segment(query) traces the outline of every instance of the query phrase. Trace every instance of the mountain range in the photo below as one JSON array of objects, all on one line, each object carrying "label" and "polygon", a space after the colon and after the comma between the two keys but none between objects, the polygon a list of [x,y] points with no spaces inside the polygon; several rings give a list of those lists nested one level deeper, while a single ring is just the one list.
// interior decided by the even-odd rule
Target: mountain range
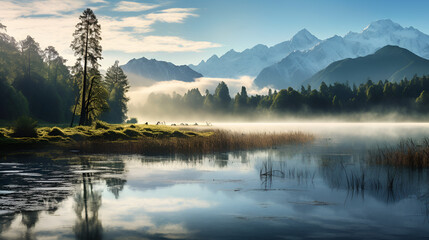
[{"label": "mountain range", "polygon": [[404,28],[398,24],[390,20],[380,20],[372,23],[360,33],[350,32],[343,37],[335,36],[322,41],[306,51],[296,51],[288,55],[279,62],[263,69],[258,75],[255,80],[255,84],[260,87],[271,86],[276,88],[299,87],[303,84],[305,80],[335,61],[341,60],[347,58],[353,58],[367,55],[372,53],[384,46],[389,45],[396,45],[409,50],[420,57],[429,58],[429,36],[412,27]]},{"label": "mountain range", "polygon": [[303,86],[309,85],[317,89],[323,81],[327,84],[342,83],[348,82],[350,85],[354,84],[358,85],[366,82],[369,78],[374,82],[381,80],[388,80],[394,82],[400,81],[405,78],[411,79],[415,74],[420,75],[429,74],[429,60],[420,57],[406,49],[395,46],[388,45],[369,55],[352,59],[346,59],[334,62],[308,79],[303,82]]},{"label": "mountain range", "polygon": [[206,61],[202,61],[197,65],[188,65],[194,70],[202,74],[207,77],[230,78],[236,78],[244,75],[251,76],[255,76],[264,68],[276,63],[292,52],[299,50],[304,50],[314,46],[321,41],[313,35],[308,30],[304,29],[297,33],[288,41],[283,42],[271,47],[260,44],[241,52],[237,52],[232,49],[220,57],[214,55]]},{"label": "mountain range", "polygon": [[[180,66],[167,62],[143,58],[131,60],[121,67],[129,77],[131,85],[136,86],[149,85],[158,81],[178,80],[188,82],[200,77],[236,78],[244,75],[256,77],[254,83],[261,88],[266,86],[281,89],[291,87],[296,89],[303,85],[316,85],[322,81],[330,82],[335,81],[340,81],[358,82],[357,78],[350,75],[345,77],[345,68],[354,65],[359,69],[359,77],[363,76],[363,82],[369,77],[375,80],[383,79],[395,80],[399,77],[412,75],[416,73],[429,74],[415,65],[407,67],[406,70],[399,68],[394,72],[391,66],[375,63],[374,66],[382,66],[385,72],[377,72],[370,66],[365,67],[365,61],[351,59],[369,55],[388,45],[397,46],[408,50],[419,57],[429,59],[429,36],[412,27],[405,28],[389,19],[374,21],[360,32],[350,32],[343,37],[335,35],[322,41],[305,29],[298,32],[289,40],[270,47],[260,44],[240,52],[231,50],[220,57],[214,55],[206,61],[201,61],[198,65]],[[399,59],[389,59],[399,66],[407,57],[414,59],[410,54],[402,52],[403,54],[391,55]],[[380,57],[379,53],[369,58]],[[342,70],[333,71],[334,66]],[[356,72],[349,68],[349,72]],[[415,61],[421,62],[422,58]],[[335,62],[335,65],[329,65]]]},{"label": "mountain range", "polygon": [[144,86],[152,84],[155,82],[161,81],[178,80],[186,82],[193,82],[195,78],[199,78],[203,76],[200,73],[196,72],[187,66],[186,65],[178,66],[172,63],[163,61],[158,61],[154,59],[149,60],[149,59],[143,57],[139,59],[134,59],[130,60],[127,64],[120,66],[127,75],[129,79],[131,86]]}]

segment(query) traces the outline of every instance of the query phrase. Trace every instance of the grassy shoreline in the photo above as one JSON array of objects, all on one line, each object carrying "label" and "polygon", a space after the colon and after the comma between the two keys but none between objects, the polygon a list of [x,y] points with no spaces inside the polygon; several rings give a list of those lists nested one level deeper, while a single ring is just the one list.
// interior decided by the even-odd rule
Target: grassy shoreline
[{"label": "grassy shoreline", "polygon": [[0,128],[0,149],[3,154],[25,151],[39,151],[60,150],[64,152],[73,151],[83,153],[160,155],[179,154],[191,155],[255,149],[270,148],[290,144],[302,144],[314,141],[314,136],[300,132],[278,133],[252,133],[244,134],[204,127],[183,128],[170,126],[160,125],[118,124],[107,124],[100,121],[91,126],[79,126],[71,128],[47,127],[37,128],[37,137],[13,137],[13,129]]}]

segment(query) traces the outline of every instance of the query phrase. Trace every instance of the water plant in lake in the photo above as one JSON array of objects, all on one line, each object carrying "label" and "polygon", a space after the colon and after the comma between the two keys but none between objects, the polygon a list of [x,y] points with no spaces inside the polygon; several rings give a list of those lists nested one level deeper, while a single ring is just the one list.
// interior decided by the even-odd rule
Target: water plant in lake
[{"label": "water plant in lake", "polygon": [[395,166],[416,168],[418,169],[425,168],[429,168],[429,138],[425,137],[422,141],[418,142],[412,139],[401,140],[397,146],[393,147],[386,147],[382,148],[380,147],[377,149],[369,152],[369,162],[374,164]]}]

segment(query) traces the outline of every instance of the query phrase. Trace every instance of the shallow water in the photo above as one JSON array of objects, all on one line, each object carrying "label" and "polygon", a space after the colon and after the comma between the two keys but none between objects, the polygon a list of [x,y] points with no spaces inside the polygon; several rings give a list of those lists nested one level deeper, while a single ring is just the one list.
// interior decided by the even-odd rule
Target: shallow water
[{"label": "shallow water", "polygon": [[[0,239],[236,239],[300,239],[304,238],[395,239],[416,239],[429,237],[429,175],[427,170],[418,171],[381,167],[370,167],[363,163],[369,149],[379,144],[391,144],[401,138],[429,136],[429,125],[415,124],[394,125],[318,124],[280,124],[276,125],[256,124],[237,125],[229,124],[218,124],[223,128],[242,131],[278,131],[299,130],[316,133],[320,139],[313,144],[299,147],[294,146],[260,151],[239,152],[197,157],[192,159],[180,157],[109,156],[100,155],[84,156],[75,155],[57,159],[49,159],[30,157],[8,158],[0,160]],[[393,179],[393,187],[388,187],[388,179]],[[358,185],[363,176],[365,186]]]}]

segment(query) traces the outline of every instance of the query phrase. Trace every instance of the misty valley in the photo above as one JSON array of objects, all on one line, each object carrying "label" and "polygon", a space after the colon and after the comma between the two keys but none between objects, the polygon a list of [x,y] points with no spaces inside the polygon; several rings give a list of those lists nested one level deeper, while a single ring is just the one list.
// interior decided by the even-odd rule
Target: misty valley
[{"label": "misty valley", "polygon": [[[429,235],[429,37],[429,30],[419,17],[429,4],[421,2],[415,5],[389,1],[357,3],[338,1],[270,1],[238,0],[234,1],[176,0],[123,1],[117,0],[31,0],[23,2],[4,0],[0,2],[0,239],[312,239],[427,239]],[[332,9],[341,9],[337,14],[347,14],[339,22]],[[413,25],[405,27],[385,16]],[[359,9],[368,15],[355,16]],[[417,12],[411,19],[408,12]]]}]

